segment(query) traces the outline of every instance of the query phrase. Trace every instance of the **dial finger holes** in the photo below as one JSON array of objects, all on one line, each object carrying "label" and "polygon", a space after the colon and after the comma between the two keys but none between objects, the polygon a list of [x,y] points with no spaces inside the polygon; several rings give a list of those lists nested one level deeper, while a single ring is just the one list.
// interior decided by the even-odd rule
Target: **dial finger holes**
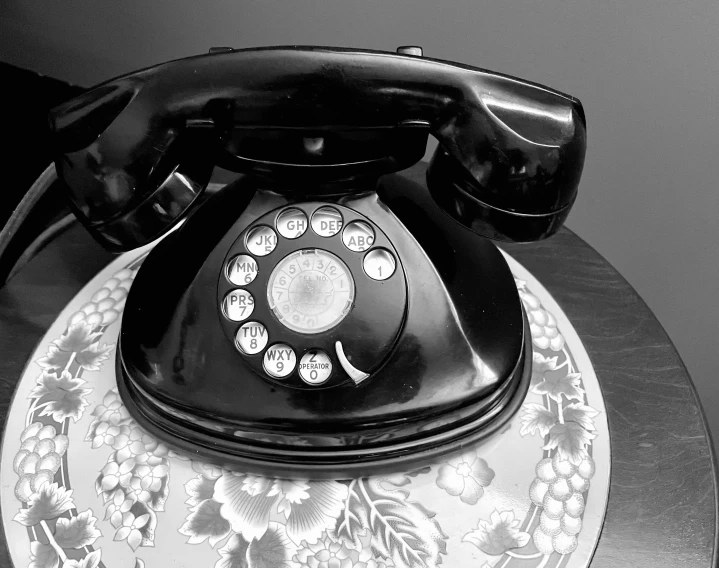
[{"label": "dial finger holes", "polygon": [[331,360],[325,352],[317,349],[312,349],[304,354],[300,362],[299,369],[299,373],[302,380],[308,384],[315,386],[323,384],[330,378],[332,371],[332,365]]},{"label": "dial finger holes", "polygon": [[225,317],[232,321],[243,321],[250,317],[254,309],[254,299],[251,293],[246,290],[240,289],[230,291],[225,297],[222,304],[222,309]]},{"label": "dial finger holes", "polygon": [[372,279],[380,281],[388,279],[395,272],[396,262],[393,255],[387,249],[377,248],[372,250],[364,256],[363,266],[365,273]]},{"label": "dial finger holes", "polygon": [[306,215],[302,210],[295,208],[291,208],[281,212],[277,219],[276,225],[279,234],[288,239],[294,239],[298,238],[304,234],[308,226],[308,220]]},{"label": "dial finger holes", "polygon": [[258,273],[258,266],[256,261],[249,255],[238,255],[228,263],[226,273],[227,278],[233,285],[243,286],[253,282]]},{"label": "dial finger holes", "polygon": [[235,343],[238,349],[243,353],[249,355],[253,355],[262,351],[268,343],[268,332],[264,325],[258,322],[247,322],[238,329],[235,339]]},{"label": "dial finger holes", "polygon": [[312,215],[312,228],[315,233],[323,237],[330,237],[336,235],[342,228],[343,221],[341,213],[333,207],[321,207]]},{"label": "dial finger holes", "polygon": [[295,367],[296,363],[296,354],[292,348],[285,344],[275,344],[266,351],[263,360],[263,367],[267,374],[275,378],[281,379],[286,377],[291,374]]},{"label": "dial finger holes", "polygon": [[275,250],[277,243],[277,236],[274,230],[267,226],[258,226],[249,231],[247,234],[245,242],[247,250],[254,255],[262,257],[267,255]]},{"label": "dial finger holes", "polygon": [[370,248],[375,241],[374,231],[367,223],[360,221],[353,221],[347,225],[343,231],[342,237],[343,243],[348,249],[354,252],[363,252]]}]

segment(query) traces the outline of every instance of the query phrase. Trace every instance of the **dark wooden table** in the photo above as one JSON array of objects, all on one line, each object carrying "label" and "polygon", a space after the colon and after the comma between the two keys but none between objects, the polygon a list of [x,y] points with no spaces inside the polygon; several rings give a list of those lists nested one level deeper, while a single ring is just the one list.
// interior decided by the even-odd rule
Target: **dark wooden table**
[{"label": "dark wooden table", "polygon": [[[602,388],[608,414],[612,456],[611,486],[606,520],[592,568],[645,567],[715,567],[717,560],[717,494],[715,464],[708,428],[695,389],[674,346],[650,310],[630,286],[597,252],[566,228],[548,240],[530,245],[502,246],[537,277],[551,293],[574,325],[590,356]],[[63,307],[112,258],[77,225],[51,243],[0,291],[0,417],[5,418],[15,386],[32,351]],[[4,537],[0,538],[0,566],[11,566]],[[411,170],[410,177],[422,178],[423,167]]]}]

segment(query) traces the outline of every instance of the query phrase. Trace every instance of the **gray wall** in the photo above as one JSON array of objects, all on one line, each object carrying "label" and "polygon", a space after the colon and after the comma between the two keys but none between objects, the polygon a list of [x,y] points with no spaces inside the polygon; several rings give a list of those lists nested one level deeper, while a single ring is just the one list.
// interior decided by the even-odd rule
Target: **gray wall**
[{"label": "gray wall", "polygon": [[4,0],[0,4],[0,59],[85,86],[163,60],[199,53],[214,45],[241,47],[277,44],[324,44],[392,50],[402,44],[421,44],[429,56],[460,61],[544,83],[579,97],[585,105],[589,131],[589,151],[580,196],[567,224],[611,261],[646,300],[673,339],[694,378],[715,432],[719,433],[719,346],[717,340],[719,269],[716,252],[719,241],[719,192],[717,188],[717,137],[719,133],[719,3],[715,0],[510,0],[482,3],[476,0],[406,1],[327,0],[194,2],[190,0],[160,1],[93,1],[65,0],[61,2]]}]

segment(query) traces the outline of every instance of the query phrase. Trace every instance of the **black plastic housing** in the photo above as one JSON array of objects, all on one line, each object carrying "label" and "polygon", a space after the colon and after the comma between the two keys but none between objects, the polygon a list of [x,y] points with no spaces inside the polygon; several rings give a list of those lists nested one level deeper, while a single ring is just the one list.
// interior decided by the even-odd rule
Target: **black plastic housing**
[{"label": "black plastic housing", "polygon": [[[455,222],[438,207],[426,189],[399,176],[385,176],[377,192],[323,198],[322,204],[340,204],[372,220],[394,245],[406,277],[407,311],[397,342],[368,379],[357,386],[348,380],[339,380],[334,388],[304,390],[275,384],[235,348],[218,307],[217,286],[230,249],[249,224],[276,208],[297,202],[291,194],[266,190],[257,179],[248,177],[220,191],[154,248],[139,272],[128,297],[118,351],[118,386],[129,411],[145,428],[173,446],[228,466],[284,477],[348,477],[405,467],[459,448],[497,431],[517,410],[529,385],[531,345],[523,309],[507,264],[494,245]],[[386,318],[381,302],[369,303],[358,316],[363,321],[327,332],[333,340],[340,339],[361,357],[368,354],[358,329],[371,330]]]},{"label": "black plastic housing", "polygon": [[[55,109],[50,116],[58,175],[67,188],[76,214],[100,242],[113,251],[129,250],[165,235],[145,260],[129,294],[123,318],[117,360],[118,389],[129,411],[143,427],[173,447],[223,465],[273,476],[327,478],[354,477],[410,467],[471,444],[495,432],[516,413],[528,389],[532,359],[531,338],[512,274],[498,249],[485,238],[530,242],[558,231],[576,198],[586,147],[585,116],[579,100],[543,86],[461,64],[410,55],[338,48],[289,46],[219,52],[170,62],[116,78]],[[376,242],[396,258],[396,270],[387,280],[372,282],[362,260],[337,240],[309,232],[295,242],[283,241],[259,263],[262,273],[246,288],[260,301],[268,288],[267,272],[295,250],[324,250],[342,258],[355,277],[357,297],[344,305],[346,319],[317,335],[291,332],[265,304],[255,310],[272,337],[304,354],[317,347],[328,353],[334,370],[326,385],[308,387],[295,373],[282,380],[268,376],[259,357],[242,354],[232,340],[240,325],[227,320],[220,305],[232,288],[225,277],[228,260],[246,251],[242,238],[255,222],[273,226],[281,209],[293,204],[309,217],[322,205],[334,205],[347,220],[363,220],[374,227]],[[440,142],[423,187],[394,174],[422,158],[430,133]],[[241,174],[239,180],[206,199],[201,195],[216,165]]]},{"label": "black plastic housing", "polygon": [[[290,179],[299,175],[332,192],[344,181],[345,191],[357,191],[352,179],[402,170],[422,158],[428,133],[436,137],[440,145],[430,187],[450,215],[484,235],[511,240],[532,240],[547,236],[559,227],[575,198],[584,160],[586,137],[584,113],[579,100],[540,85],[469,66],[434,59],[376,51],[318,47],[291,46],[223,51],[165,63],[109,81],[54,109],[50,116],[59,177],[67,184],[76,213],[99,241],[112,250],[128,250],[153,240],[182,219],[206,185],[213,167]],[[302,141],[323,139],[322,151]],[[525,217],[542,218],[541,222],[526,223]],[[437,179],[452,177],[449,188]]]}]

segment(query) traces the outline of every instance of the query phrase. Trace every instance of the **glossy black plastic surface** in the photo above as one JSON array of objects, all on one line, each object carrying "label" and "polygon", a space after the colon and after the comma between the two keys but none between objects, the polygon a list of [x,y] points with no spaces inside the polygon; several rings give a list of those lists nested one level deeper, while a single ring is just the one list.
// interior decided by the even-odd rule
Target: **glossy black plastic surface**
[{"label": "glossy black plastic surface", "polygon": [[[325,477],[364,474],[424,460],[489,435],[513,415],[528,388],[531,348],[523,311],[512,276],[500,252],[490,242],[459,225],[435,204],[427,189],[396,176],[384,177],[378,191],[324,198],[323,203],[336,203],[370,219],[389,238],[400,258],[407,282],[407,314],[392,352],[370,377],[357,386],[348,381],[335,388],[302,390],[277,384],[258,372],[235,347],[218,307],[217,284],[232,245],[248,226],[267,213],[297,200],[279,184],[270,192],[259,178],[246,177],[219,192],[155,247],[145,261],[131,289],[123,319],[118,358],[118,383],[129,410],[144,427],[180,449],[199,453],[207,459],[273,475]],[[364,315],[368,329],[335,327],[329,334],[349,346],[385,317],[381,301]],[[184,251],[179,263],[176,251]]]},{"label": "glossy black plastic surface", "polygon": [[[575,199],[584,159],[586,137],[584,113],[578,100],[542,86],[468,66],[411,55],[334,48],[294,46],[217,52],[163,64],[112,80],[55,109],[50,117],[60,178],[67,184],[75,211],[98,240],[113,250],[128,250],[162,235],[187,215],[186,221],[153,249],[134,281],[124,312],[117,362],[119,390],[128,409],[141,425],[176,448],[249,471],[292,477],[336,477],[362,475],[418,463],[486,437],[504,424],[517,410],[527,390],[532,356],[527,321],[510,271],[500,252],[484,237],[524,242],[545,237],[559,229]],[[267,296],[270,274],[284,257],[319,250],[339,260],[354,277],[356,296],[338,305],[345,318],[315,333],[292,331]],[[323,204],[339,209],[346,222],[360,219],[374,227],[375,243],[396,260],[396,269],[386,281],[371,280],[360,254],[343,245],[340,235],[327,238],[309,231],[295,240],[279,236],[276,248],[257,260],[260,270],[254,281],[228,282],[227,262],[250,251],[245,237],[255,225],[274,226],[279,211],[291,204],[309,217]],[[270,376],[263,352],[242,353],[235,339],[242,322],[230,321],[222,300],[249,292],[254,300],[253,320],[263,324],[270,339],[267,348],[279,343],[290,359],[324,350],[333,369],[325,384],[313,384],[297,372]],[[421,159],[429,133],[440,142],[423,187],[391,174]],[[239,180],[206,200],[201,196],[214,166],[243,173]],[[330,297],[315,268],[297,286]]]},{"label": "glossy black plastic surface", "polygon": [[[374,51],[298,46],[240,50],[209,54],[166,63],[112,80],[55,109],[51,115],[59,175],[67,184],[77,213],[100,241],[116,251],[136,247],[163,233],[187,212],[216,163],[233,170],[290,177],[302,174],[320,184],[330,179],[333,192],[341,181],[403,169],[421,158],[429,132],[439,140],[439,151],[453,158],[442,162],[443,174],[459,180],[447,190],[452,194],[439,202],[459,221],[488,236],[512,240],[530,240],[544,237],[557,229],[574,200],[583,164],[586,141],[584,114],[579,100],[545,87],[472,67],[428,58]],[[466,204],[471,209],[489,209],[488,222],[475,222],[461,208]],[[526,216],[545,216],[545,223],[523,223]],[[494,218],[507,220],[498,231]],[[441,183],[433,191],[445,192]],[[350,182],[343,191],[354,191]]]}]

